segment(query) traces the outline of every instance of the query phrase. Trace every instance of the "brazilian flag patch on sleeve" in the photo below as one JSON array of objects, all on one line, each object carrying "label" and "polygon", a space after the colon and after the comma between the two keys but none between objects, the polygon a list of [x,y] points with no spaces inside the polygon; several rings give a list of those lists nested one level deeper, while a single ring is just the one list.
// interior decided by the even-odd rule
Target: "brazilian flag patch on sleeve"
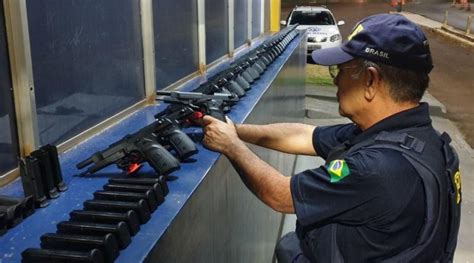
[{"label": "brazilian flag patch on sleeve", "polygon": [[350,171],[348,166],[345,160],[334,160],[329,163],[326,168],[330,176],[330,182],[332,183],[336,183],[338,182],[350,174]]}]

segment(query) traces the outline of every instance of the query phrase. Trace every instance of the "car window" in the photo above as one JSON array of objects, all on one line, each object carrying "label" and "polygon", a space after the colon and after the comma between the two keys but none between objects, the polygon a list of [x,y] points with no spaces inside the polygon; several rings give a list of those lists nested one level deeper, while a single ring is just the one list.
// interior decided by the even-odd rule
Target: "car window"
[{"label": "car window", "polygon": [[332,16],[329,12],[323,11],[294,11],[291,16],[291,20],[289,24],[295,24],[297,23],[301,25],[332,25],[336,24]]}]

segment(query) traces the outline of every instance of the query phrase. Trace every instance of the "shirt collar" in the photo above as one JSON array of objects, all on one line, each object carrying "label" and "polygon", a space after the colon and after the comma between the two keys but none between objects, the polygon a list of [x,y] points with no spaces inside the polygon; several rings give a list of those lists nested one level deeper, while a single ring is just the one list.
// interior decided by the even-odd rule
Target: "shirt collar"
[{"label": "shirt collar", "polygon": [[365,140],[383,131],[394,131],[414,127],[420,127],[424,126],[431,125],[431,119],[429,115],[429,107],[427,103],[420,103],[420,105],[416,107],[403,111],[399,112],[384,119],[380,121],[364,131],[359,131],[359,133],[349,141],[349,145],[353,145]]}]

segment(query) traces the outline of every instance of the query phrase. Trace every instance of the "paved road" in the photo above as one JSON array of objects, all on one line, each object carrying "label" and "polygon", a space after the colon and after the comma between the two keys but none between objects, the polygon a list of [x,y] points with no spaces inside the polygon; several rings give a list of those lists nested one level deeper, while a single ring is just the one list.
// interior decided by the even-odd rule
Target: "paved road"
[{"label": "paved road", "polygon": [[[445,12],[448,11],[448,25],[460,30],[465,31],[466,29],[468,16],[471,15],[474,17],[474,11],[459,10],[459,5],[456,7],[451,7],[452,4],[445,1],[440,3],[433,3],[422,0],[417,1],[409,3],[403,7],[403,11],[407,11],[419,14],[439,22],[444,22]],[[471,24],[471,34],[474,34],[474,20]],[[474,9],[474,5],[472,8]]]}]

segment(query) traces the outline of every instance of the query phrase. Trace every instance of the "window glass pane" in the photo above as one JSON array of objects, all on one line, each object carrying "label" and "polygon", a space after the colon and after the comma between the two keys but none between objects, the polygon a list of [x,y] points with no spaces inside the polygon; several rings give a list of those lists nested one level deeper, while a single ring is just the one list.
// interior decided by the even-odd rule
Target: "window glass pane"
[{"label": "window glass pane", "polygon": [[263,0],[253,0],[252,3],[252,36],[253,38],[257,37],[261,34],[260,30],[261,32],[261,1]]},{"label": "window glass pane", "polygon": [[27,5],[37,112],[41,144],[53,143],[58,144],[137,102],[144,97],[143,53],[142,48],[139,0],[116,0],[112,1],[100,0],[51,0],[45,1],[27,0]]},{"label": "window glass pane", "polygon": [[12,86],[7,43],[6,38],[6,32],[4,19],[3,0],[0,4],[0,128],[0,174],[4,173],[17,167],[18,149],[18,145],[14,111],[12,92]]},{"label": "window glass pane", "polygon": [[227,0],[205,0],[205,15],[206,37],[206,59],[207,65],[228,53],[228,31]]},{"label": "window glass pane", "polygon": [[153,1],[153,10],[155,38],[156,79],[156,84],[158,89],[162,89],[172,83],[198,70],[198,52],[197,9],[196,1],[192,0],[182,0],[178,1]]},{"label": "window glass pane", "polygon": [[295,24],[297,23],[301,25],[334,25],[335,23],[330,13],[325,11],[295,11],[292,15],[290,24]]},{"label": "window glass pane", "polygon": [[245,44],[248,37],[248,10],[247,3],[248,5],[248,0],[235,0],[234,3],[235,3],[234,10],[234,47],[237,48]]}]

